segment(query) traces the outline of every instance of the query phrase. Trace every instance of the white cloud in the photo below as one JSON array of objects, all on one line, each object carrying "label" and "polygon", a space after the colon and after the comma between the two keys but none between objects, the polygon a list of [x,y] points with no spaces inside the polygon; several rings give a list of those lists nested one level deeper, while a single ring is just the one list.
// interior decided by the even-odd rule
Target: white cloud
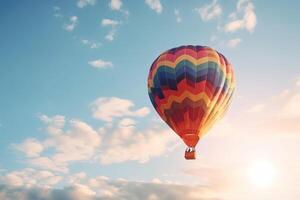
[{"label": "white cloud", "polygon": [[[17,147],[22,150],[25,154],[30,157],[27,161],[29,165],[44,169],[51,170],[51,171],[68,172],[68,166],[70,162],[79,161],[84,161],[92,159],[96,151],[100,147],[101,138],[99,134],[90,126],[84,122],[77,120],[68,120],[67,127],[65,121],[66,121],[64,116],[57,115],[53,117],[49,117],[45,115],[40,116],[40,118],[46,125],[47,138],[39,142],[33,139],[27,140]],[[39,146],[38,150],[27,150],[27,146],[30,144],[34,144]],[[45,152],[41,153],[43,149]]]},{"label": "white cloud", "polygon": [[218,4],[217,0],[212,0],[211,4],[204,5],[203,7],[197,8],[195,9],[199,14],[201,17],[203,21],[208,21],[214,19],[218,17],[222,14],[222,9],[220,5],[221,4]]},{"label": "white cloud", "polygon": [[[129,100],[112,97],[110,98],[99,98],[91,104],[92,113],[95,118],[103,120],[107,122],[97,133],[90,125],[82,121],[74,119],[68,120],[62,115],[56,115],[52,117],[44,115],[39,116],[40,119],[46,126],[42,129],[47,133],[46,138],[40,140],[32,139],[27,139],[23,142],[19,144],[13,144],[14,147],[24,153],[25,157],[25,163],[38,169],[42,169],[56,172],[65,173],[69,172],[69,164],[81,161],[101,160],[101,162],[107,164],[117,162],[124,162],[130,160],[135,160],[141,162],[146,162],[152,157],[161,155],[169,149],[168,145],[175,140],[170,139],[175,134],[170,134],[165,131],[155,130],[149,129],[139,132],[135,130],[136,121],[131,118],[126,118],[126,116],[137,117],[144,117],[149,113],[149,109],[145,107],[133,110],[134,104]],[[117,117],[124,117],[118,122],[118,126],[113,127],[112,120]],[[108,130],[113,134],[106,134]],[[126,156],[122,153],[119,152],[126,152]],[[134,139],[129,138],[133,135]],[[104,141],[101,146],[101,141]]]},{"label": "white cloud", "polygon": [[73,16],[68,20],[70,20],[69,24],[64,25],[64,27],[63,27],[66,31],[71,32],[73,31],[78,24],[78,18],[77,16]]},{"label": "white cloud", "polygon": [[73,16],[71,17],[70,18],[70,22],[76,23],[78,21],[78,17],[77,16]]},{"label": "white cloud", "polygon": [[225,25],[225,31],[228,32],[233,32],[239,29],[243,29],[245,27],[245,23],[244,20],[235,20]]},{"label": "white cloud", "polygon": [[79,8],[83,8],[89,5],[92,6],[96,4],[96,0],[79,0],[77,1],[77,5]]},{"label": "white cloud", "polygon": [[87,174],[84,172],[78,172],[80,173],[72,174],[74,175],[68,177],[68,181],[67,182],[71,184],[73,184],[80,183],[81,181],[86,179],[87,178]]},{"label": "white cloud", "polygon": [[111,180],[101,176],[92,179],[64,187],[60,189],[50,188],[32,187],[28,188],[24,187],[13,187],[6,184],[0,187],[0,195],[1,199],[10,200],[14,200],[18,199],[27,200],[45,199],[50,200],[64,199],[69,200],[98,200],[103,199],[114,200],[127,199],[158,200],[156,199],[165,200],[175,199],[196,200],[218,199],[214,190],[214,189],[207,186],[197,186],[173,184],[163,182],[159,184],[150,182],[132,182],[125,180]]},{"label": "white cloud", "polygon": [[102,19],[101,23],[103,27],[104,26],[111,26],[112,28],[105,37],[105,39],[109,41],[113,41],[117,31],[116,28],[116,26],[120,24],[120,22],[115,20],[109,19]]},{"label": "white cloud", "polygon": [[29,138],[31,139],[26,139],[23,143],[19,144],[15,144],[11,145],[14,146],[12,147],[22,152],[28,157],[35,157],[39,156],[41,152],[42,152],[44,148],[42,144],[38,141],[35,139],[33,139]]},{"label": "white cloud", "polygon": [[136,121],[130,118],[125,118],[123,119],[119,122],[120,127],[121,126],[126,126],[124,127],[133,126],[136,124]]},{"label": "white cloud", "polygon": [[115,26],[119,24],[119,22],[115,20],[109,19],[102,19],[101,23],[103,27],[104,26]]},{"label": "white cloud", "polygon": [[182,22],[182,16],[181,18],[180,13],[178,9],[175,9],[174,12],[176,19],[177,24],[178,23]]},{"label": "white cloud", "polygon": [[113,120],[113,118],[117,117],[130,116],[138,117],[142,117],[146,116],[150,112],[148,108],[147,107],[143,107],[139,109],[135,110],[131,110],[134,105],[132,101],[115,97],[105,97],[103,98],[99,98],[92,103],[91,106],[92,113],[93,117],[101,120],[109,122]]},{"label": "white cloud", "polygon": [[122,3],[122,1],[120,0],[110,0],[110,4],[109,5],[112,10],[117,10],[117,11],[121,9]]},{"label": "white cloud", "polygon": [[[225,25],[225,32],[234,32],[241,29],[245,29],[250,32],[253,32],[257,22],[256,17],[256,15],[254,11],[254,7],[253,3],[249,0],[239,0],[237,3],[237,10],[235,13],[231,13],[229,16],[234,21],[231,21]],[[243,16],[239,19],[235,19],[238,15],[242,15]]]},{"label": "white cloud", "polygon": [[[85,184],[89,187],[97,191],[97,196],[98,196],[109,199],[118,197],[119,189],[117,185],[112,184],[108,177],[103,176],[100,176],[89,179]],[[127,183],[126,179],[125,181],[116,181],[121,184]]]},{"label": "white cloud", "polygon": [[142,131],[138,131],[135,129],[136,121],[130,118],[126,118],[126,116],[137,117],[144,117],[149,113],[149,109],[145,107],[133,110],[134,104],[132,101],[115,97],[105,98],[99,98],[91,104],[92,113],[95,118],[111,123],[116,118],[124,117],[118,122],[118,126],[108,126],[102,127],[100,131],[104,141],[101,150],[101,154],[99,154],[99,161],[103,164],[119,163],[132,160],[132,161],[147,162],[150,158],[160,156],[166,152],[173,149],[175,143],[173,142],[178,141],[178,137],[169,130],[153,129],[147,129]]},{"label": "white cloud", "polygon": [[101,45],[101,43],[97,42],[90,41],[86,39],[82,39],[81,42],[82,44],[88,46],[92,49],[95,49],[100,47]]},{"label": "white cloud", "polygon": [[235,39],[231,39],[227,42],[227,46],[232,48],[237,46],[242,40],[241,38],[233,38]]},{"label": "white cloud", "polygon": [[45,115],[42,115],[38,118],[46,125],[47,125],[46,131],[50,134],[54,135],[63,133],[62,132],[62,129],[65,125],[65,116],[60,115],[56,115],[52,117],[49,117]]},{"label": "white cloud", "polygon": [[14,171],[10,172],[4,176],[0,177],[0,181],[6,184],[11,186],[15,186],[32,187],[36,186],[43,187],[50,187],[58,183],[58,182],[63,178],[57,175],[56,175],[49,171],[41,170],[37,170],[30,168],[26,168],[18,171]]},{"label": "white cloud", "polygon": [[54,161],[52,158],[41,156],[40,157],[32,158],[27,160],[29,165],[37,168],[51,170],[49,171],[54,171],[58,172],[67,173],[69,171],[68,168],[68,164],[64,162],[63,164],[61,161],[61,163]]},{"label": "white cloud", "polygon": [[238,0],[237,2],[236,9],[237,7],[237,11],[243,11],[245,4],[249,3],[250,2],[252,1],[250,0]]},{"label": "white cloud", "polygon": [[80,184],[74,184],[75,192],[74,190],[73,195],[74,197],[81,196],[83,195],[85,197],[81,199],[84,200],[89,199],[89,197],[92,197],[97,193],[91,189],[91,188],[86,185]]},{"label": "white cloud", "polygon": [[113,41],[116,33],[116,31],[117,30],[113,29],[110,31],[109,32],[105,37],[105,39],[109,41]]},{"label": "white cloud", "polygon": [[92,49],[96,49],[100,47],[101,45],[101,43],[92,42],[90,45],[91,50]]},{"label": "white cloud", "polygon": [[[69,165],[76,162],[99,161],[104,164],[117,163],[129,161],[147,162],[150,158],[160,156],[169,151],[173,150],[175,143],[179,138],[169,130],[164,130],[157,128],[153,128],[137,131],[135,127],[137,123],[134,119],[126,117],[143,117],[149,114],[149,109],[145,107],[134,109],[134,103],[129,100],[113,97],[109,98],[99,98],[90,104],[94,118],[100,119],[107,122],[103,127],[99,128],[98,132],[85,122],[75,119],[67,120],[63,115],[56,115],[52,117],[44,115],[39,116],[40,120],[45,124],[45,128],[40,129],[46,131],[46,138],[38,140],[29,138],[20,144],[13,144],[14,147],[24,153],[25,157],[25,163],[29,166],[54,172],[65,173],[69,172]],[[114,127],[112,123],[113,119],[122,117]]]},{"label": "white cloud", "polygon": [[[107,34],[105,37],[105,39],[109,41],[113,41],[117,32],[117,26],[121,24],[121,22],[116,20],[108,19],[102,19],[101,24],[103,26],[110,26],[111,28],[111,29]],[[128,17],[128,16],[126,13],[128,12],[124,11],[125,12],[125,16]],[[129,15],[129,12],[128,13]]]},{"label": "white cloud", "polygon": [[65,131],[62,130],[62,134],[56,135],[53,137],[49,138],[45,141],[45,145],[49,148],[54,148],[55,154],[51,156],[54,161],[58,163],[64,163],[70,161],[74,161],[89,160],[93,155],[96,150],[100,145],[101,139],[97,132],[90,126],[84,122],[77,120],[69,120],[69,129]]},{"label": "white cloud", "polygon": [[[104,134],[110,133],[111,135],[107,140],[103,149],[102,153],[99,155],[101,164],[119,163],[127,161],[137,161],[141,163],[147,162],[150,158],[160,156],[169,151],[173,150],[179,138],[170,130],[150,129],[139,132],[135,128],[133,121],[126,119],[124,119],[119,123],[120,125],[116,130],[106,129]],[[122,154],[119,153],[122,152]]]},{"label": "white cloud", "polygon": [[153,183],[160,184],[163,182],[158,178],[153,178],[151,182]]},{"label": "white cloud", "polygon": [[112,62],[108,61],[105,61],[101,59],[97,59],[99,60],[96,60],[88,62],[88,64],[95,68],[102,69],[113,67],[113,66]]},{"label": "white cloud", "polygon": [[156,13],[160,14],[162,12],[163,8],[162,4],[161,4],[160,0],[145,0],[145,2],[150,8],[151,9],[155,11]]}]

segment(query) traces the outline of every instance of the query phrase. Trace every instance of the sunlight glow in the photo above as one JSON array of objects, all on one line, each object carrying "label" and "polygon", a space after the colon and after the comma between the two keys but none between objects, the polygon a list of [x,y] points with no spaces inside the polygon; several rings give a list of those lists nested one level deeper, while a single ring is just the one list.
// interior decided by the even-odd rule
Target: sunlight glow
[{"label": "sunlight glow", "polygon": [[271,186],[274,182],[277,173],[275,168],[273,164],[265,160],[258,160],[254,162],[253,162],[248,171],[248,175],[251,182],[254,186],[258,187],[263,188]]}]

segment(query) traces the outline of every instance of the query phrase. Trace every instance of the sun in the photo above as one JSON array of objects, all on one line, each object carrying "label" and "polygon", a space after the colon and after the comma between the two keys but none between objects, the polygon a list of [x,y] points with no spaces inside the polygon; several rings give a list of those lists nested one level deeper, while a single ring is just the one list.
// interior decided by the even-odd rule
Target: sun
[{"label": "sun", "polygon": [[274,182],[277,174],[277,170],[276,169],[272,163],[266,160],[258,160],[254,162],[253,162],[251,166],[249,167],[248,172],[249,179],[252,184],[257,187],[263,188],[270,187]]}]

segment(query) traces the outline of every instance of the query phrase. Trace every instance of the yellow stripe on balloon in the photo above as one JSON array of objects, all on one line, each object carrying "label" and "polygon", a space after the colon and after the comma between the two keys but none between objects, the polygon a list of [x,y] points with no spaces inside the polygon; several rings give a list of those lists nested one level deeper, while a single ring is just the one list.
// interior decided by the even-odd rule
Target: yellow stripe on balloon
[{"label": "yellow stripe on balloon", "polygon": [[[157,68],[154,68],[152,73],[152,77],[149,77],[148,82],[148,86],[153,87],[153,78],[155,75],[160,66],[166,66],[174,68],[178,65],[177,64],[181,62],[182,61],[187,60],[191,62],[195,65],[198,65],[203,64],[209,62],[214,62],[218,65],[219,65],[221,70],[225,75],[226,73],[226,68],[225,63],[223,64],[220,63],[220,60],[213,57],[206,57],[199,59],[198,60],[191,56],[185,54],[177,58],[175,62],[167,61],[165,60],[159,61],[156,67]],[[164,56],[166,55],[161,55]]]},{"label": "yellow stripe on balloon", "polygon": [[180,96],[176,96],[174,95],[169,97],[167,101],[167,103],[163,104],[162,103],[159,107],[161,112],[162,112],[167,109],[170,109],[172,105],[173,102],[181,103],[185,98],[188,98],[195,102],[196,101],[203,100],[207,106],[211,101],[208,96],[205,92],[202,92],[196,95],[188,91],[184,91]]},{"label": "yellow stripe on balloon", "polygon": [[226,110],[230,103],[231,98],[235,88],[235,82],[234,78],[233,78],[228,90],[227,95],[224,95],[226,96],[222,98],[220,105],[216,105],[209,117],[203,124],[203,126],[201,132],[199,132],[199,137],[203,136],[212,126],[214,123],[224,115]]},{"label": "yellow stripe on balloon", "polygon": [[[159,67],[163,66],[167,66],[173,68],[174,68],[178,65],[177,64],[184,60],[186,60],[194,64],[194,65],[198,65],[206,63],[210,61],[210,62],[214,62],[219,65],[220,65],[220,67],[223,72],[225,67],[226,69],[226,66],[225,65],[221,65],[219,58],[220,57],[212,56],[205,57],[198,59],[197,59],[187,54],[184,54],[180,56],[176,58],[176,59],[174,62],[161,59],[161,61],[158,61],[155,68],[151,70],[153,71],[152,74],[154,76]],[[163,55],[161,56],[165,56],[167,55]]]}]

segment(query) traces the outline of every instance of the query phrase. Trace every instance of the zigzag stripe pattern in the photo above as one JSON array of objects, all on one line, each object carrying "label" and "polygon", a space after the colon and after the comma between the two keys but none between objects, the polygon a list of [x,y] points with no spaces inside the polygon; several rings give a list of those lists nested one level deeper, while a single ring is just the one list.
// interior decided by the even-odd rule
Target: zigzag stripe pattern
[{"label": "zigzag stripe pattern", "polygon": [[[224,76],[224,72],[220,70],[216,63],[210,62],[203,64],[199,65],[195,65],[189,61],[184,61],[177,64],[176,68],[171,68],[167,66],[161,66],[157,71],[153,78],[153,84],[151,88],[153,94],[157,93],[160,98],[164,98],[162,91],[165,88],[169,86],[173,89],[176,90],[179,83],[186,78],[191,87],[196,83],[203,81],[209,82],[214,89],[220,85],[220,82]],[[227,87],[227,81],[226,83],[225,87]]]},{"label": "zigzag stripe pattern", "polygon": [[[190,45],[186,46],[182,46],[168,50],[157,57],[151,66],[148,78],[148,91],[150,99],[154,107],[163,120],[182,138],[187,145],[192,147],[196,145],[200,137],[206,133],[216,120],[220,118],[228,108],[235,86],[235,81],[233,68],[224,56],[213,49],[205,46],[195,46]],[[186,139],[186,135],[192,134],[197,135],[196,139]]]}]

